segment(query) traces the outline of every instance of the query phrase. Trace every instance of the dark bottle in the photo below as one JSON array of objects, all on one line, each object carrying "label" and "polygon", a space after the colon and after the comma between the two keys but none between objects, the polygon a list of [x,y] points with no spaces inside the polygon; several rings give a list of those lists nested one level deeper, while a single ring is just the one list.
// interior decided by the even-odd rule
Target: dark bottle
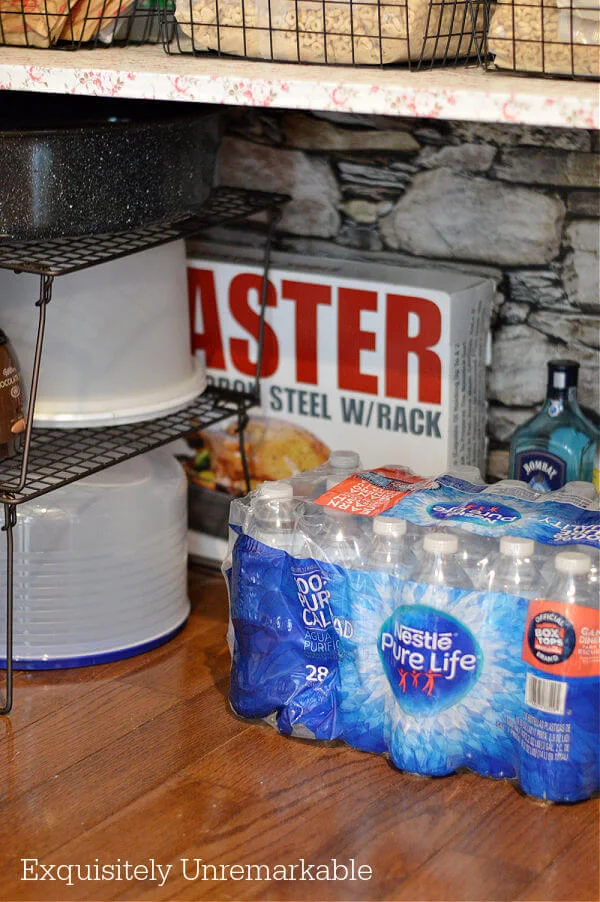
[{"label": "dark bottle", "polygon": [[26,424],[25,419],[25,392],[18,361],[8,338],[4,332],[0,329],[0,460],[16,455],[22,448],[23,444]]},{"label": "dark bottle", "polygon": [[553,360],[548,362],[548,380],[547,397],[540,412],[516,430],[511,440],[510,453],[510,477],[528,483],[531,488],[541,492],[553,491],[574,480],[592,481],[594,457],[598,436],[597,430],[584,416],[577,401],[577,386],[579,363],[569,360]]}]

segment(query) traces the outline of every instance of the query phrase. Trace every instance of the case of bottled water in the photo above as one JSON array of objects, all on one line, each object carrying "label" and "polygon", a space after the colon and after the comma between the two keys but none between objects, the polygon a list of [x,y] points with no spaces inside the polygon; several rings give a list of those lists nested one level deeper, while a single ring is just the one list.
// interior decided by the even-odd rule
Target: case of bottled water
[{"label": "case of bottled water", "polygon": [[600,790],[600,610],[598,572],[600,525],[597,494],[579,483],[542,496],[511,480],[487,486],[476,473],[462,469],[425,480],[401,465],[362,470],[358,457],[340,455],[337,468],[330,463],[288,481],[267,484],[231,506],[229,554],[223,566],[230,593],[231,705],[240,716],[266,719],[283,734],[326,740],[342,739],[357,749],[387,754],[398,768],[423,775],[443,775],[467,767],[484,776],[516,780],[527,794],[556,803],[581,800]]}]

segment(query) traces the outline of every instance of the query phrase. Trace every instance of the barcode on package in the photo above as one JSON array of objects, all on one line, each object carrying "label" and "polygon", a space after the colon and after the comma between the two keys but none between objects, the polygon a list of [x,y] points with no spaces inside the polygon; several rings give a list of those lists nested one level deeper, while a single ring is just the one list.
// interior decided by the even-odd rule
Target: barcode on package
[{"label": "barcode on package", "polygon": [[566,709],[567,683],[540,678],[528,673],[526,677],[525,702],[529,706],[551,714],[564,714]]}]

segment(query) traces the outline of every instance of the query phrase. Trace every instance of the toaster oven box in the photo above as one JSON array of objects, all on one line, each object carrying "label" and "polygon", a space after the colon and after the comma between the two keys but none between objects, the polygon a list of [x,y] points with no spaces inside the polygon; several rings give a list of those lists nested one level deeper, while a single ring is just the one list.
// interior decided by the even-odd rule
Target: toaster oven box
[{"label": "toaster oven box", "polygon": [[[269,274],[261,378],[261,406],[251,413],[245,439],[253,488],[265,480],[281,479],[324,462],[334,448],[358,450],[363,466],[373,468],[397,460],[425,477],[458,465],[484,466],[486,411],[485,388],[486,349],[494,285],[491,280],[450,270],[409,268],[273,252]],[[194,242],[195,256],[188,259],[188,280],[193,353],[205,363],[208,383],[246,391],[254,386],[259,330],[259,310],[263,272],[262,251],[252,248],[238,249]],[[224,553],[229,500],[246,491],[234,419],[191,436],[186,468],[190,478],[191,553],[218,559]]]}]

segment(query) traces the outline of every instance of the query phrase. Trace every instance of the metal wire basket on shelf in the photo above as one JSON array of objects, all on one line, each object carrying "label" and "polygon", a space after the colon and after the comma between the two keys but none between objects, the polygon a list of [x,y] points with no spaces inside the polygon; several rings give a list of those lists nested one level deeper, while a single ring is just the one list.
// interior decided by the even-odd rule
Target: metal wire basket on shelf
[{"label": "metal wire basket on shelf", "polygon": [[495,68],[517,72],[551,76],[565,76],[596,79],[600,78],[600,0],[499,0],[491,4],[488,49]]},{"label": "metal wire basket on shelf", "polygon": [[254,59],[322,64],[371,65],[403,63],[413,68],[437,64],[455,65],[467,60],[483,64],[488,0],[166,0],[165,25],[176,23],[174,36],[168,27],[164,28],[165,48],[169,53],[213,53]]},{"label": "metal wire basket on shelf", "polygon": [[161,32],[164,20],[162,9],[165,0],[0,0],[0,46],[25,46],[38,48],[73,49],[98,46],[151,43],[160,43],[163,39]]}]

